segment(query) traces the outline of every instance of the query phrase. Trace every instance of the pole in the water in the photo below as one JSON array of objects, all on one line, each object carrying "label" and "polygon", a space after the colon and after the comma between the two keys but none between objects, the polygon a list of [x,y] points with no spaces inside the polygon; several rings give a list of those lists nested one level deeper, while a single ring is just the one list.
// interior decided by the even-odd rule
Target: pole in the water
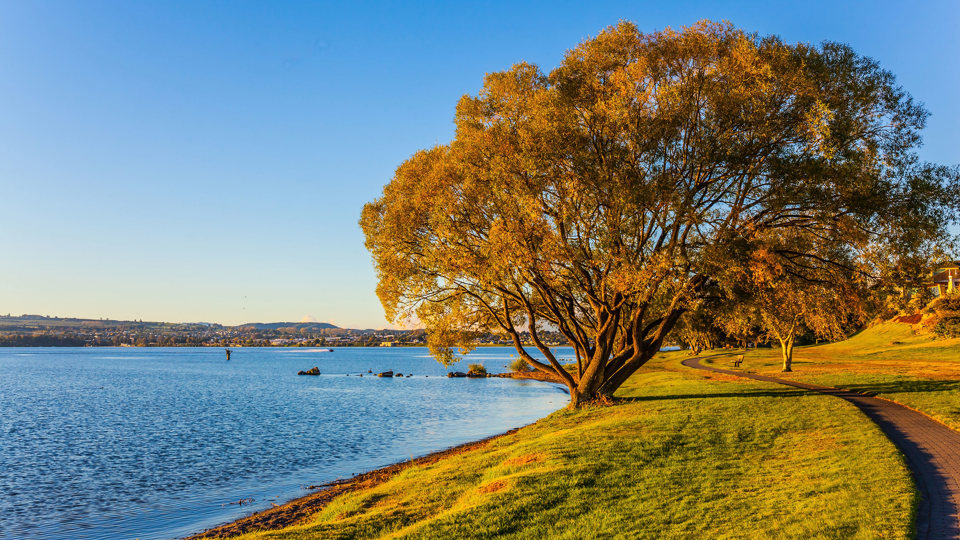
[{"label": "pole in the water", "polygon": [[231,350],[229,349],[225,349],[226,356],[226,360],[229,361],[230,359],[231,354]]}]

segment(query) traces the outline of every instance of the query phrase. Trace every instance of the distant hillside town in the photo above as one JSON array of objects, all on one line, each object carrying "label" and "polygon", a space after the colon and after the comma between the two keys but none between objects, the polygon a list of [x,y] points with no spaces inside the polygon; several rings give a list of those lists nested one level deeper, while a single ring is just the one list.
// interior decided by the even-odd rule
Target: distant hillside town
[{"label": "distant hillside town", "polygon": [[[340,328],[329,323],[305,322],[249,323],[234,326],[228,326],[212,323],[175,323],[51,317],[39,315],[9,315],[0,315],[0,346],[166,346],[209,346],[213,347],[266,346],[294,347],[421,346],[426,344],[425,330],[357,329]],[[513,343],[499,336],[489,335],[482,338],[481,343],[507,345]]]},{"label": "distant hillside town", "polygon": [[328,323],[307,322],[249,323],[233,326],[210,323],[179,323],[50,317],[38,315],[0,316],[0,346],[243,346],[378,346],[383,343],[410,344],[424,344],[425,340],[423,331],[356,329],[344,329]]}]

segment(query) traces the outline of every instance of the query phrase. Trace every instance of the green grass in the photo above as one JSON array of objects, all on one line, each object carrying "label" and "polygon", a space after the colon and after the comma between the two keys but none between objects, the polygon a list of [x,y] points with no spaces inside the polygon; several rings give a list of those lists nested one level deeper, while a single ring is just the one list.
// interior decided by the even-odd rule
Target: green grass
[{"label": "green grass", "polygon": [[[888,322],[867,329],[845,341],[817,346],[799,347],[794,351],[793,373],[780,373],[781,365],[779,348],[755,350],[747,354],[740,369],[863,392],[895,401],[920,411],[953,428],[960,430],[960,339],[936,340],[929,336],[915,335],[910,325],[894,322]],[[711,361],[720,367],[729,363],[724,357]]]},{"label": "green grass", "polygon": [[893,445],[857,409],[842,400],[783,386],[702,374],[678,365],[683,354],[667,353],[632,378],[617,396],[625,399],[614,406],[564,410],[475,451],[427,465],[410,468],[375,488],[343,495],[301,525],[278,531],[248,535],[243,538],[576,538],[790,537],[795,538],[905,538],[910,535],[915,495],[909,474]]}]

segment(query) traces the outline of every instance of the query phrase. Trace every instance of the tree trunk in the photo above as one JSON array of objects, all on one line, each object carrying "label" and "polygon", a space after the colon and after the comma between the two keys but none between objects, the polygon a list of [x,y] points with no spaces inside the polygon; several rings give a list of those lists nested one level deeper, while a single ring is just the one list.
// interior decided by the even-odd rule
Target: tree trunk
[{"label": "tree trunk", "polygon": [[603,401],[605,396],[602,395],[601,389],[607,380],[605,365],[605,360],[597,360],[593,362],[589,362],[586,370],[576,386],[569,389],[571,398],[569,408],[574,409],[592,402]]},{"label": "tree trunk", "polygon": [[[615,332],[604,332],[598,335],[596,346],[591,348],[582,343],[579,348],[573,338],[570,339],[572,345],[577,348],[578,364],[584,368],[582,372],[571,374],[560,364],[547,347],[536,338],[535,332],[531,331],[531,335],[539,349],[551,361],[549,365],[536,361],[525,350],[516,329],[507,328],[513,337],[515,348],[529,364],[542,371],[560,376],[568,388],[570,396],[569,409],[576,409],[591,403],[609,402],[616,391],[621,385],[660,350],[664,339],[676,323],[683,310],[676,309],[658,320],[656,328],[643,330],[637,323],[635,330],[637,334],[629,348],[624,348],[618,354],[614,354],[613,342],[616,337]],[[583,358],[579,350],[591,350],[590,356]],[[579,361],[586,360],[585,364]]]},{"label": "tree trunk", "polygon": [[568,409],[576,409],[581,406],[582,402],[581,396],[576,388],[569,389],[570,395],[570,401],[568,405]]},{"label": "tree trunk", "polygon": [[782,370],[784,372],[792,372],[793,337],[786,340],[780,340],[782,352],[783,365]]}]

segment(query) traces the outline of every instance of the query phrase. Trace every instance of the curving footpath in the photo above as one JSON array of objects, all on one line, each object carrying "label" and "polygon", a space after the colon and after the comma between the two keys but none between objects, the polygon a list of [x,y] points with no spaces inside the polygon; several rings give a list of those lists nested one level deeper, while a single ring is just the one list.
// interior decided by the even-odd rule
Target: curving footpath
[{"label": "curving footpath", "polygon": [[681,363],[687,367],[762,381],[781,384],[831,395],[851,402],[876,423],[887,436],[902,452],[921,496],[918,510],[916,539],[951,539],[960,538],[960,433],[949,428],[916,411],[890,401],[867,396],[851,391],[702,365],[699,358],[690,358]]}]

